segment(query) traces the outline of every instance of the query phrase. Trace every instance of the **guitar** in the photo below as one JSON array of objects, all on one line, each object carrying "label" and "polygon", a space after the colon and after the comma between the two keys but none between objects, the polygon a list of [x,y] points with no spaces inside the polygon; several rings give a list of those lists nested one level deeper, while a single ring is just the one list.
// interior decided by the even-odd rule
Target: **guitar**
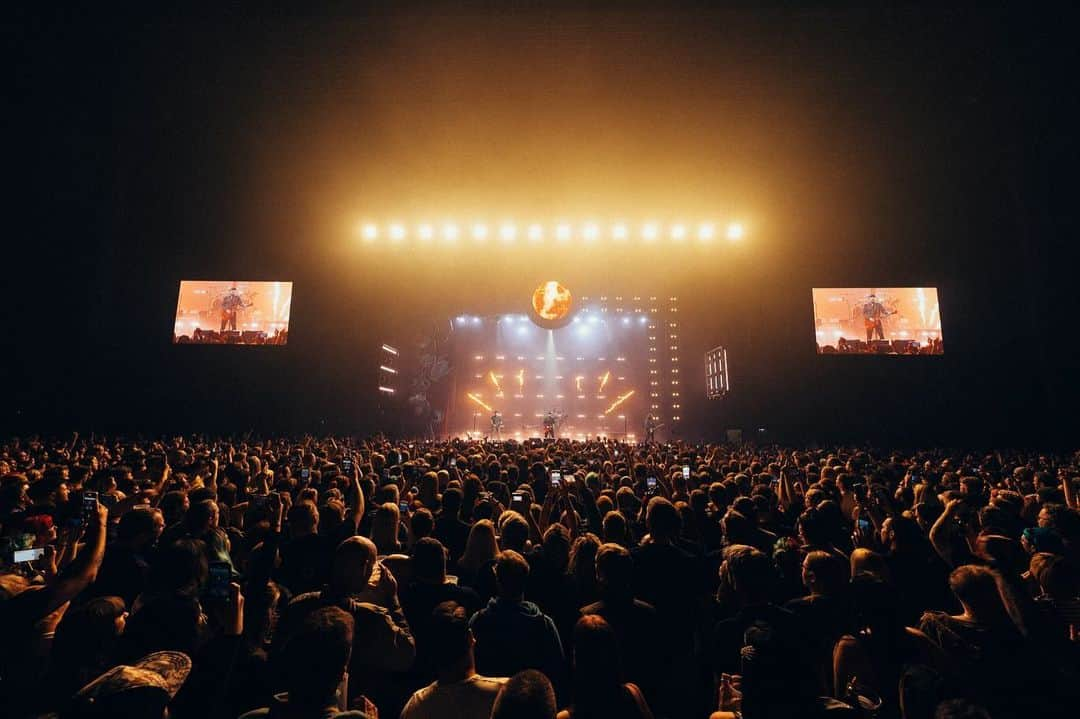
[{"label": "guitar", "polygon": [[868,330],[874,329],[879,321],[880,321],[885,317],[897,314],[898,311],[895,307],[895,302],[890,302],[888,306],[881,304],[882,310],[881,314],[873,318],[864,315],[864,328]]}]

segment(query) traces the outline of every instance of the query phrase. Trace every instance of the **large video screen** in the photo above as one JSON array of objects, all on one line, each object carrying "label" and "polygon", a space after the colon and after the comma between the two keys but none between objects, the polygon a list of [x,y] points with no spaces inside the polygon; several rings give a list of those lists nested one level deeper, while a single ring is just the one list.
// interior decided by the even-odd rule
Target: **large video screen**
[{"label": "large video screen", "polygon": [[283,345],[287,344],[292,290],[292,282],[250,281],[197,281],[185,280],[180,283],[173,337],[174,344]]},{"label": "large video screen", "polygon": [[817,350],[821,354],[943,355],[942,325],[937,288],[917,287],[898,288],[813,288],[813,298]]}]

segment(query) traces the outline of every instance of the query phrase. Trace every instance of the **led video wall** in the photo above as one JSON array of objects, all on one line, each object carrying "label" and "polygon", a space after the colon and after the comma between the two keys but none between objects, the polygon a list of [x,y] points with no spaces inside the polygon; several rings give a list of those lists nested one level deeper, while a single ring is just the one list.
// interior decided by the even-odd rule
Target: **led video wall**
[{"label": "led video wall", "polygon": [[813,299],[817,352],[822,354],[943,355],[942,323],[937,288],[919,287],[898,288],[813,288]]},{"label": "led video wall", "polygon": [[173,334],[174,343],[183,344],[283,345],[287,344],[292,294],[292,282],[252,281],[199,281],[183,280],[180,284]]}]

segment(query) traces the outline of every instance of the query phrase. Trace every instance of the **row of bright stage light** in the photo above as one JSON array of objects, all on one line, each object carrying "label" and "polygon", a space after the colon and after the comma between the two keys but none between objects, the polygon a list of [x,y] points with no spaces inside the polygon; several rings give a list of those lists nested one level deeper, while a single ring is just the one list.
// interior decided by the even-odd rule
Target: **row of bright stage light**
[{"label": "row of bright stage light", "polygon": [[480,222],[468,225],[451,222],[440,224],[419,224],[412,226],[402,223],[380,224],[365,221],[358,228],[359,237],[368,245],[383,241],[393,244],[400,244],[410,240],[426,243],[439,243],[453,245],[462,240],[470,240],[481,245],[489,240],[512,246],[519,241],[534,244],[541,244],[549,240],[562,244],[578,241],[585,244],[594,244],[603,240],[618,243],[627,243],[634,239],[646,245],[666,240],[675,244],[695,240],[700,243],[709,243],[721,236],[734,243],[745,236],[745,227],[740,222],[731,222],[722,228],[711,222],[691,223],[669,223],[648,222],[638,225],[619,223],[604,225],[595,222],[543,224],[537,223],[522,225],[510,222],[491,224]]}]

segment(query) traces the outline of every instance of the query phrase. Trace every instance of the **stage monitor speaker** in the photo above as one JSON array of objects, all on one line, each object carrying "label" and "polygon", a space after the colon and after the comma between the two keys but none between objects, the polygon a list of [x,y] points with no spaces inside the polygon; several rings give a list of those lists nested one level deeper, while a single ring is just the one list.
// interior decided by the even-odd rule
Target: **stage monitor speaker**
[{"label": "stage monitor speaker", "polygon": [[266,338],[266,333],[262,331],[249,331],[243,331],[241,337],[243,342],[248,343],[253,343],[257,341],[265,342]]},{"label": "stage monitor speaker", "polygon": [[891,342],[887,340],[873,340],[870,345],[873,352],[877,354],[888,354],[893,351]]},{"label": "stage monitor speaker", "polygon": [[909,354],[918,347],[917,341],[910,339],[898,339],[892,341],[892,351],[901,354]]}]

